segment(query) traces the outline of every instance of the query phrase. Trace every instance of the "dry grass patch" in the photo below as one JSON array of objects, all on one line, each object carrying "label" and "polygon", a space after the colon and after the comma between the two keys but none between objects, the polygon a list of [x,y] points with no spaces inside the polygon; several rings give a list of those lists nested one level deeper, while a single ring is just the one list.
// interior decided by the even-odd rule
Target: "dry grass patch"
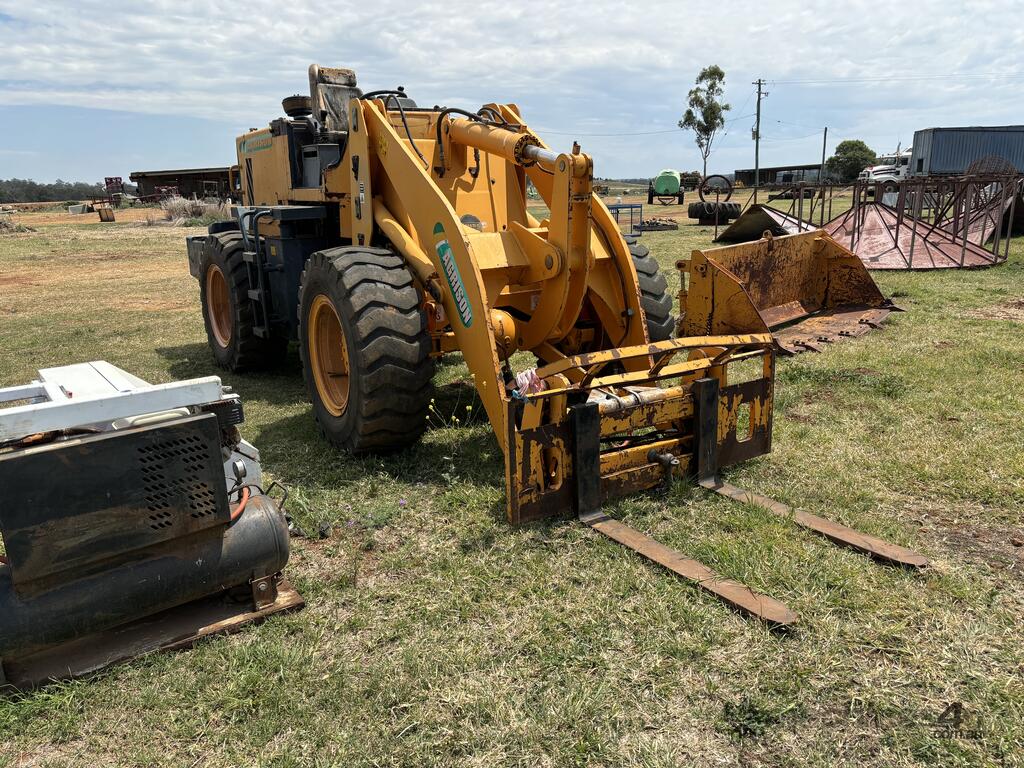
[{"label": "dry grass patch", "polygon": [[971,311],[966,314],[972,317],[988,320],[1006,320],[1020,323],[1024,321],[1024,299],[1013,299],[995,305]]},{"label": "dry grass patch", "polygon": [[0,213],[0,235],[11,235],[29,233],[35,232],[35,229],[26,225],[16,221],[12,215],[8,213]]},{"label": "dry grass patch", "polygon": [[227,202],[208,202],[201,200],[174,196],[161,201],[159,208],[147,211],[145,222],[149,225],[168,223],[172,226],[205,226],[213,222],[231,219],[230,206]]}]

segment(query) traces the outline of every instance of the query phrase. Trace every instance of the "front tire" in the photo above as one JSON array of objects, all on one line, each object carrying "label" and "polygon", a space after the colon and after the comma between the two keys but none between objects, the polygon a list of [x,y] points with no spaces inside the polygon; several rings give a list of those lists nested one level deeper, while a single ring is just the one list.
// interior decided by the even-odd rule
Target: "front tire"
[{"label": "front tire", "polygon": [[668,283],[658,264],[646,246],[638,242],[635,237],[626,237],[627,242],[637,273],[639,286],[641,291],[641,303],[646,319],[649,338],[651,342],[663,341],[671,338],[675,322],[672,312],[673,299],[668,290]]},{"label": "front tire", "polygon": [[351,453],[386,452],[397,450],[416,442],[424,431],[434,369],[426,316],[412,278],[403,260],[388,249],[361,247],[341,247],[313,253],[303,273],[299,298],[299,340],[305,381],[320,431],[329,442]]}]

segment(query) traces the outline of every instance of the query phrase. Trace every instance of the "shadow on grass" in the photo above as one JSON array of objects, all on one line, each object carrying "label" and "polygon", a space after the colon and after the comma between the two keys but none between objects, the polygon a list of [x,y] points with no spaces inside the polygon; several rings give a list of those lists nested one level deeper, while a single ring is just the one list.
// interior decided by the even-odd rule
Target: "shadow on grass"
[{"label": "shadow on grass", "polygon": [[168,370],[177,380],[214,375],[219,376],[225,385],[230,386],[242,397],[243,403],[248,400],[259,400],[275,405],[296,405],[308,400],[303,381],[298,354],[294,347],[290,348],[286,358],[280,365],[263,371],[241,374],[231,373],[217,366],[207,345],[199,342],[177,346],[156,348],[156,352],[169,362]]},{"label": "shadow on grass", "polygon": [[465,483],[477,487],[504,488],[504,464],[502,452],[488,424],[428,430],[413,446],[389,453],[354,456],[332,446],[320,433],[310,409],[263,425],[250,438],[260,450],[268,467],[285,483],[312,482],[316,485],[342,487],[358,481],[369,474],[382,475],[392,482],[446,488],[455,483]]}]

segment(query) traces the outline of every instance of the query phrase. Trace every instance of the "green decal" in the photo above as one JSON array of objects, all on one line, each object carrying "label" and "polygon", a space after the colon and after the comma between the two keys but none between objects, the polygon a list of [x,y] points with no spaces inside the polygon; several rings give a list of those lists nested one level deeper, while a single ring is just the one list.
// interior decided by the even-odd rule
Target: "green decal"
[{"label": "green decal", "polygon": [[240,153],[245,154],[250,154],[272,148],[272,137],[267,133],[262,135],[242,139],[240,146]]},{"label": "green decal", "polygon": [[435,248],[439,258],[462,324],[467,328],[471,326],[473,319],[472,308],[466,294],[465,288],[449,242],[445,239],[443,225],[437,222],[433,231],[436,239]]}]

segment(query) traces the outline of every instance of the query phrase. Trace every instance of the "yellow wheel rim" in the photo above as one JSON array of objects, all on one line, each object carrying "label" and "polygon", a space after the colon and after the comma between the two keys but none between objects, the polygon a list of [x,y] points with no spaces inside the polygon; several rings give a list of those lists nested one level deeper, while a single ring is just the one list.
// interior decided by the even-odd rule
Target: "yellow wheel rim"
[{"label": "yellow wheel rim", "polygon": [[321,402],[332,416],[340,417],[346,409],[349,397],[349,361],[347,344],[339,316],[331,300],[324,293],[315,297],[308,316],[308,351],[313,377]]},{"label": "yellow wheel rim", "polygon": [[233,315],[228,284],[225,276],[221,268],[212,264],[207,271],[206,278],[206,293],[208,313],[211,329],[219,347],[226,347],[230,344],[233,327]]}]

